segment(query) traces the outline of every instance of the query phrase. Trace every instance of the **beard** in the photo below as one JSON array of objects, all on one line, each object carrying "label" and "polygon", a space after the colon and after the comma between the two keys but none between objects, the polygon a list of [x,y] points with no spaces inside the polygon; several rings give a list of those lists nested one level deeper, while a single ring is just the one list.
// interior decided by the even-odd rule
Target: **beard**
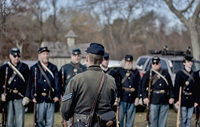
[{"label": "beard", "polygon": [[133,66],[132,64],[127,64],[129,65],[124,65],[124,69],[129,70],[130,70],[134,67]]}]

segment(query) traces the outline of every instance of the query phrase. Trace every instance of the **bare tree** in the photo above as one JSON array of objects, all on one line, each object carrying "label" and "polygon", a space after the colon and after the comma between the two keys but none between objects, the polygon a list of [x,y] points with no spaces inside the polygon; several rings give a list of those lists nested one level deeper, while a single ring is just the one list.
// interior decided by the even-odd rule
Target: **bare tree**
[{"label": "bare tree", "polygon": [[[200,11],[200,2],[199,0],[195,1],[197,0],[186,1],[183,5],[182,3],[182,6],[188,5],[184,8],[179,6],[181,5],[179,4],[177,4],[182,2],[180,0],[174,1],[176,0],[164,0],[164,1],[172,12],[177,16],[180,20],[188,29],[190,33],[190,37],[193,51],[193,55],[196,59],[200,59],[200,48],[199,37],[199,33],[197,29],[197,25]],[[192,14],[190,17],[187,13]],[[186,14],[188,15],[185,15]]]}]

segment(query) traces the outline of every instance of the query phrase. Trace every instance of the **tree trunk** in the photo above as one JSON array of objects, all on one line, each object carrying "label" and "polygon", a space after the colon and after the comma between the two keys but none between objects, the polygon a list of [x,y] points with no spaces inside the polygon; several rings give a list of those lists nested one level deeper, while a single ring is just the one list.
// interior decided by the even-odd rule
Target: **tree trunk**
[{"label": "tree trunk", "polygon": [[189,27],[191,42],[192,46],[192,50],[194,58],[199,60],[200,58],[200,45],[199,41],[198,32],[196,27],[191,27],[193,26]]}]

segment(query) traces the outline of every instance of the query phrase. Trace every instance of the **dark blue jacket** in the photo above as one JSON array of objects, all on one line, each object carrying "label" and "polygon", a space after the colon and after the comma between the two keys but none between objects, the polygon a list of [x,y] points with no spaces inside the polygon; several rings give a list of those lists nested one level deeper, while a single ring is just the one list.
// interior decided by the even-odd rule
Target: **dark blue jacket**
[{"label": "dark blue jacket", "polygon": [[[187,96],[182,92],[181,101],[181,106],[192,107],[193,107],[195,102],[198,103],[198,98],[199,94],[198,89],[198,82],[196,82],[197,78],[195,76],[195,72],[194,74],[192,70],[189,72],[194,78],[195,82],[191,80],[190,81],[188,85],[186,85],[186,80],[187,82],[189,77],[188,77],[184,72],[180,71],[176,74],[175,83],[175,102],[177,102],[179,98],[179,94],[180,86],[182,86],[182,91],[186,91],[186,92],[191,93],[193,94],[188,96]],[[184,70],[186,71],[185,68]]]},{"label": "dark blue jacket", "polygon": [[[154,79],[154,78],[151,81],[151,90],[154,91],[165,90],[165,93],[159,93],[151,92],[150,99],[150,103],[153,104],[169,104],[169,98],[174,98],[174,94],[173,87],[172,83],[171,78],[168,72],[164,70],[162,70],[162,73],[161,73],[163,77],[165,77],[168,82],[168,86],[167,84],[163,78],[161,76],[152,86],[152,83]],[[144,98],[148,98],[148,93],[147,89],[149,86],[149,82],[150,70],[148,71],[143,75],[142,82],[142,96],[143,100]],[[152,71],[152,77],[155,77],[157,74],[154,74],[156,73]]]},{"label": "dark blue jacket", "polygon": [[[130,76],[128,76],[128,77],[122,84],[122,80],[125,75],[126,75],[127,71],[127,70],[120,67],[120,68],[117,69],[114,75],[115,81],[116,79],[117,89],[117,97],[120,97],[121,101],[127,102],[129,103],[133,103],[138,96],[139,99],[140,95],[141,83],[141,78],[138,70],[137,69],[133,70],[129,70],[135,75],[133,76],[130,72]],[[135,89],[134,93],[133,91],[126,91],[121,87],[129,88],[133,88]]]},{"label": "dark blue jacket", "polygon": [[[38,68],[38,64],[40,65],[43,70],[46,74],[51,84],[51,87],[54,88],[55,92],[55,97],[61,98],[60,97],[60,85],[59,74],[56,66],[53,64],[49,62],[47,67],[50,69],[54,76],[54,79],[48,71],[44,71],[44,70],[39,60],[36,64],[31,67],[31,78],[30,82],[31,86],[31,99],[35,98],[34,97],[35,79],[34,81],[35,77],[35,68],[37,68],[37,84],[36,88],[37,98],[36,97],[37,103],[41,103],[45,101],[46,102],[53,102],[53,100],[49,101],[47,100],[50,88],[46,80],[40,71],[39,66]],[[42,93],[46,93],[48,95],[46,96],[42,96]]]},{"label": "dark blue jacket", "polygon": [[[1,85],[2,87],[5,83],[5,75],[6,67],[8,67],[7,84],[7,98],[6,96],[7,101],[17,99],[23,98],[17,93],[13,93],[12,90],[18,90],[23,96],[30,97],[30,85],[29,87],[28,82],[30,74],[30,73],[28,65],[25,65],[27,64],[21,62],[22,65],[21,66],[19,70],[18,70],[23,76],[25,80],[25,82],[16,74],[15,78],[12,80],[11,84],[8,84],[8,80],[9,80],[13,73],[13,70],[12,69],[7,63],[3,65],[2,66],[0,71]],[[19,65],[19,62],[17,66],[16,69]],[[10,63],[12,64],[11,60]],[[0,87],[3,89],[5,88]]]},{"label": "dark blue jacket", "polygon": [[64,68],[64,76],[65,88],[66,90],[66,87],[69,82],[75,75],[85,71],[87,68],[87,67],[81,64],[80,64],[77,66],[83,70],[81,71],[77,69],[76,68],[77,72],[75,74],[74,70],[76,65],[71,62],[71,63],[66,64],[61,67],[59,72],[60,76],[60,80],[62,77],[62,68]]}]

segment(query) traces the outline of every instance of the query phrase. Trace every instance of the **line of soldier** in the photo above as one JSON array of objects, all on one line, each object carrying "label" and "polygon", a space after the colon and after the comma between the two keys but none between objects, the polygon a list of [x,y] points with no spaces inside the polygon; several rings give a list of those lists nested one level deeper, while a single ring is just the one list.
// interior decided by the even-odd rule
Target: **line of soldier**
[{"label": "line of soldier", "polygon": [[[99,88],[93,84],[99,84],[103,75],[102,71],[112,76],[107,76],[107,84],[100,95],[102,97],[97,101],[98,103],[95,112],[102,114],[112,109],[115,100],[119,106],[119,123],[120,127],[126,126],[127,127],[133,127],[136,110],[136,107],[139,102],[140,94],[142,94],[143,103],[150,106],[150,127],[165,127],[167,120],[169,108],[169,104],[175,103],[179,106],[179,89],[181,85],[182,87],[181,115],[180,120],[181,127],[190,127],[191,123],[191,119],[194,108],[198,106],[199,87],[197,83],[199,82],[199,72],[195,72],[191,69],[193,62],[193,56],[187,55],[183,58],[184,69],[177,73],[175,81],[175,87],[173,87],[170,76],[167,71],[161,69],[161,61],[158,56],[152,57],[152,69],[146,72],[142,79],[140,72],[135,68],[132,55],[126,55],[122,62],[122,66],[115,71],[108,68],[109,54],[104,52],[104,47],[97,43],[91,43],[87,50],[86,63],[88,68],[80,64],[81,56],[81,51],[77,48],[72,50],[71,63],[63,65],[59,72],[56,66],[49,62],[49,52],[48,47],[40,47],[38,53],[39,61],[29,69],[28,65],[20,61],[20,56],[21,56],[19,48],[12,48],[9,55],[10,61],[1,66],[0,73],[1,96],[1,100],[6,103],[7,110],[6,123],[6,127],[24,127],[25,106],[31,101],[37,104],[37,126],[42,127],[52,127],[54,122],[54,117],[55,103],[61,98],[62,102],[61,109],[61,114],[63,118],[63,126],[71,126],[71,121],[75,122],[80,119],[71,119],[74,114],[89,115],[95,94],[93,90]],[[147,90],[150,77],[151,79],[151,95],[149,99]],[[36,90],[37,98],[34,97],[35,82],[34,82],[36,72],[37,76],[37,85]],[[99,120],[94,118],[93,120],[92,126],[98,126]],[[2,93],[5,87],[5,77],[7,73],[7,79],[6,94]],[[61,85],[62,76],[64,71],[64,87],[62,91]],[[8,73],[5,72],[8,68]],[[126,119],[124,124],[124,118]]]}]

